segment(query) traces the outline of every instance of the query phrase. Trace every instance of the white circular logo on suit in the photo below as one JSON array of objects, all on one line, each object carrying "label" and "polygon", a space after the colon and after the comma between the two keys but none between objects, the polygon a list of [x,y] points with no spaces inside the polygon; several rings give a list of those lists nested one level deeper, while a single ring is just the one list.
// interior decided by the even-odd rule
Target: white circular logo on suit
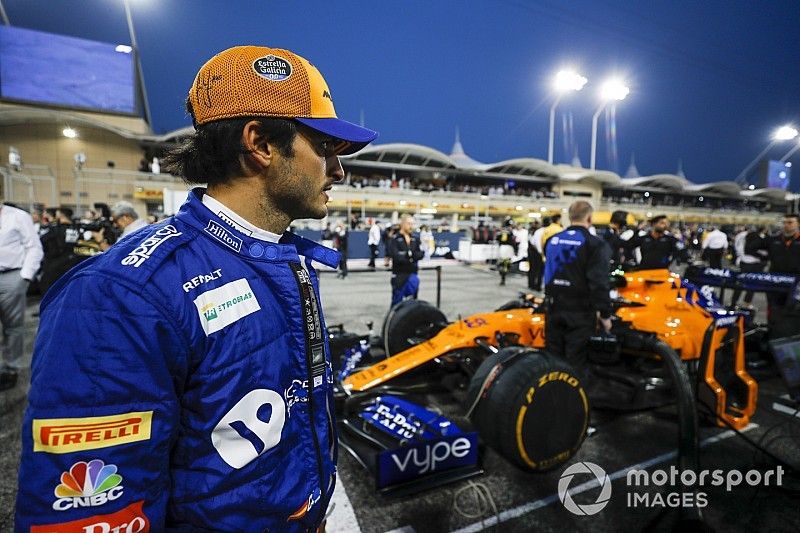
[{"label": "white circular logo on suit", "polygon": [[254,61],[252,65],[253,70],[260,76],[271,81],[283,81],[289,78],[292,73],[292,67],[289,61],[281,57],[270,54],[259,58]]},{"label": "white circular logo on suit", "polygon": [[[558,491],[559,499],[567,510],[576,515],[583,516],[590,516],[596,514],[605,508],[609,501],[611,496],[611,483],[610,479],[603,468],[591,462],[578,462],[568,467],[562,474],[559,480],[558,487]],[[576,474],[593,474],[602,488],[595,502],[590,504],[577,504],[572,498],[568,491],[571,481]]]},{"label": "white circular logo on suit", "polygon": [[550,239],[553,245],[557,245],[559,242],[559,237],[555,236],[554,236]]}]

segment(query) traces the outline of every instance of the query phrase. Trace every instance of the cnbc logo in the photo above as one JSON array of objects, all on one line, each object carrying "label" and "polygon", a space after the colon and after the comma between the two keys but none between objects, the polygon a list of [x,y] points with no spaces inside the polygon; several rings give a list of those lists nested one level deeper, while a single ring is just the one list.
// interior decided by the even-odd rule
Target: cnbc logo
[{"label": "cnbc logo", "polygon": [[122,477],[117,472],[117,467],[110,464],[106,466],[102,460],[95,459],[88,462],[78,462],[73,465],[68,472],[61,473],[61,482],[55,489],[54,494],[58,499],[53,503],[52,508],[57,511],[64,511],[72,508],[89,507],[96,507],[118,498],[123,494]]}]

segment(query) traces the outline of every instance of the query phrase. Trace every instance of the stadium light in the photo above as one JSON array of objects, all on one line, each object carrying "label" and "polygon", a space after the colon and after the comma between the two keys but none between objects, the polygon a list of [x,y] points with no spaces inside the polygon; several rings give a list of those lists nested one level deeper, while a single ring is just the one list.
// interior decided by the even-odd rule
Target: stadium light
[{"label": "stadium light", "polygon": [[69,127],[65,127],[62,131],[63,136],[67,138],[72,139],[76,138],[78,135],[77,131],[72,128],[68,126]]},{"label": "stadium light", "polygon": [[592,135],[591,146],[590,167],[593,171],[596,167],[596,155],[597,125],[598,119],[600,114],[610,102],[624,100],[631,91],[621,80],[616,79],[612,79],[607,81],[601,86],[600,91],[601,104],[597,109],[593,116],[592,123]]},{"label": "stadium light", "polygon": [[555,110],[563,95],[571,91],[580,91],[588,82],[587,78],[579,74],[573,70],[560,70],[555,76],[553,87],[556,94],[556,97],[550,109],[549,118],[548,164],[553,164],[554,158],[554,132]]},{"label": "stadium light", "polygon": [[773,135],[773,139],[779,141],[785,140],[789,140],[793,139],[798,136],[798,131],[796,128],[786,125],[788,126],[783,126],[777,129]]},{"label": "stadium light", "polygon": [[[768,144],[739,174],[734,181],[743,186],[747,180],[747,175],[754,166],[777,144],[784,141],[795,139],[798,135],[798,130],[791,125],[785,125],[776,129],[771,136],[771,140]],[[795,147],[780,160],[783,161],[792,155],[797,148]]]}]

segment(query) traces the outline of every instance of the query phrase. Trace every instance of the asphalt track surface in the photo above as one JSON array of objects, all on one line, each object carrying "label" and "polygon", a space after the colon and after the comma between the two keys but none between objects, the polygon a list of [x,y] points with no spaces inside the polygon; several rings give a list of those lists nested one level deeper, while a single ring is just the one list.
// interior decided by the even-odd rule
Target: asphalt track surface
[{"label": "asphalt track surface", "polygon": [[[682,490],[671,486],[627,487],[625,474],[630,468],[669,469],[675,462],[677,427],[672,406],[655,410],[623,415],[599,412],[592,414],[592,425],[598,429],[567,464],[545,473],[531,474],[520,471],[488,447],[480,450],[484,475],[408,497],[393,499],[376,494],[370,475],[343,449],[339,461],[340,482],[335,496],[336,506],[328,522],[328,532],[566,531],[671,531],[680,515],[674,509],[659,505],[659,500]],[[701,510],[706,525],[717,531],[800,531],[800,480],[784,474],[782,487],[768,486],[701,487],[707,505]],[[350,275],[340,280],[332,273],[321,274],[322,301],[328,324],[343,324],[347,330],[366,334],[370,321],[378,331],[390,302],[389,272],[363,272],[361,262],[353,262]],[[442,267],[441,308],[450,320],[490,310],[515,297],[527,285],[524,276],[509,276],[507,286],[499,286],[499,277],[494,271],[450,263]],[[759,382],[758,410],[744,436],[767,447],[770,452],[794,465],[800,465],[800,419],[772,410],[775,399],[786,392],[782,382],[771,368],[753,374]],[[0,532],[12,531],[19,453],[19,429],[28,386],[22,383],[12,390],[0,393]],[[565,509],[558,497],[558,481],[566,466],[579,462],[594,462],[610,476],[612,491],[606,508],[591,516],[576,516]],[[776,464],[731,431],[706,424],[701,427],[701,469],[739,471],[774,469]],[[578,505],[595,503],[602,489],[592,474],[576,474],[569,486]],[[421,277],[420,299],[436,301],[436,271],[423,271]],[[439,395],[430,398],[447,414],[455,416],[463,410],[458,399]],[[26,347],[30,352],[38,319],[31,316],[38,306],[36,301],[29,302]],[[632,493],[649,497],[656,505],[629,507]],[[764,298],[758,294],[754,303],[763,308]]]}]

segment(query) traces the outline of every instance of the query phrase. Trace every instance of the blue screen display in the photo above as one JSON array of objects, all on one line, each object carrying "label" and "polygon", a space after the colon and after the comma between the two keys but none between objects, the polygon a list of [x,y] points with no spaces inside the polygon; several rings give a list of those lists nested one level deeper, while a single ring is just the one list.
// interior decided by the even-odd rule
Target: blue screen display
[{"label": "blue screen display", "polygon": [[13,27],[0,26],[0,96],[4,99],[47,104],[65,107],[97,110],[133,114],[137,112],[134,87],[133,53],[116,52],[116,45]]}]

